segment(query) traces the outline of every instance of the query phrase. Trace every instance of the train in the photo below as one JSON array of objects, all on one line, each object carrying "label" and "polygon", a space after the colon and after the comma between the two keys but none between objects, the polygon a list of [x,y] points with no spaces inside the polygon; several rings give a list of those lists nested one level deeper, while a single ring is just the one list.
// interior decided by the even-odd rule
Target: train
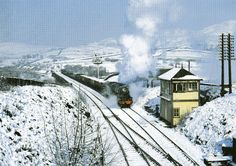
[{"label": "train", "polygon": [[129,107],[133,104],[133,100],[131,96],[130,97],[129,89],[127,85],[122,83],[112,81],[97,79],[93,77],[86,76],[81,74],[75,74],[66,70],[62,69],[61,72],[63,74],[85,85],[89,87],[103,95],[103,96],[108,98],[109,97],[112,95],[116,96],[117,98],[117,103],[119,107],[124,108],[131,108]]}]

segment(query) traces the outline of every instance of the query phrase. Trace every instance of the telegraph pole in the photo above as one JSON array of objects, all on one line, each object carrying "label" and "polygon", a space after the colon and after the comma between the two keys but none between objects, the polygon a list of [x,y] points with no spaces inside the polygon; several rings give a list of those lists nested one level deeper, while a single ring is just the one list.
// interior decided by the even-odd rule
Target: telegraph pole
[{"label": "telegraph pole", "polygon": [[228,83],[229,93],[232,93],[232,76],[231,61],[234,60],[234,36],[229,33],[227,35],[223,33],[220,35],[219,42],[219,48],[221,64],[221,96],[224,96],[225,87],[224,80],[224,60],[228,60]]},{"label": "telegraph pole", "polygon": [[229,93],[232,93],[232,80],[231,65],[231,61],[233,56],[234,58],[234,38],[229,32],[228,37],[228,41],[227,45],[228,49],[227,48],[228,52],[227,56],[228,62],[228,66],[229,82]]},{"label": "telegraph pole", "polygon": [[220,45],[219,43],[220,51],[219,49],[220,53],[221,67],[221,96],[224,96],[224,86],[225,88],[224,81],[224,35],[223,32],[220,36],[219,41]]}]

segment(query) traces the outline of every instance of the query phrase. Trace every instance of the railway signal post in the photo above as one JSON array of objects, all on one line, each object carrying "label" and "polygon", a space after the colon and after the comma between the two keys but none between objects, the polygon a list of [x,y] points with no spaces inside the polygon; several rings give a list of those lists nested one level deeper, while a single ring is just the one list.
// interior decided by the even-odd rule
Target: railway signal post
[{"label": "railway signal post", "polygon": [[99,80],[99,72],[100,68],[99,70],[99,65],[103,63],[102,62],[101,57],[98,57],[97,54],[95,54],[93,60],[92,59],[93,64],[96,64],[97,66],[97,77]]}]

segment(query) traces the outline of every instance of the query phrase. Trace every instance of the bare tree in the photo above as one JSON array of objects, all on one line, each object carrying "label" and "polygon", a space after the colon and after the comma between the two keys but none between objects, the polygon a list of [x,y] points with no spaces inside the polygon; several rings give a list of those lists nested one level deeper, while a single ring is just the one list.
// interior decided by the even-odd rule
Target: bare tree
[{"label": "bare tree", "polygon": [[78,94],[79,98],[74,105],[77,109],[70,109],[64,110],[61,116],[57,116],[52,110],[51,113],[51,120],[52,118],[51,130],[46,129],[46,125],[44,130],[48,146],[53,157],[53,162],[57,165],[61,166],[65,166],[74,165],[72,166],[81,165],[107,165],[105,162],[105,155],[109,155],[105,152],[112,146],[107,146],[102,139],[100,128],[101,127],[91,115],[90,111],[86,105],[81,101],[80,97],[82,98],[84,97]]}]

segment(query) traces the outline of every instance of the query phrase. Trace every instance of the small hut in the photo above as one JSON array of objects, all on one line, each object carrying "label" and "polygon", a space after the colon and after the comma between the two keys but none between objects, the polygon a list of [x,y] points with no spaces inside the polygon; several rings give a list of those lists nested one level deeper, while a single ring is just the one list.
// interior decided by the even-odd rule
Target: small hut
[{"label": "small hut", "polygon": [[190,72],[182,68],[174,68],[159,76],[160,82],[161,82],[161,86],[160,99],[161,97],[160,106],[160,117],[165,120],[169,123],[174,126],[178,124],[186,114],[190,113],[193,109],[199,106],[200,100],[200,81],[201,79]]}]

